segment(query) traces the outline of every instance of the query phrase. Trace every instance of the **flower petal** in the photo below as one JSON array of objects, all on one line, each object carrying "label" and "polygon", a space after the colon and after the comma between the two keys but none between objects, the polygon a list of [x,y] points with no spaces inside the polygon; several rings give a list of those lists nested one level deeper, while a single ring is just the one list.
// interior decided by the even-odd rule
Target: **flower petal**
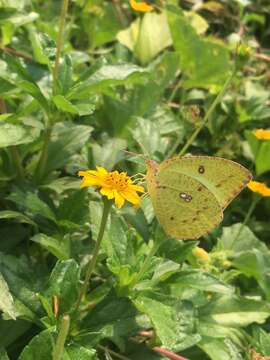
[{"label": "flower petal", "polygon": [[145,191],[144,187],[139,185],[129,185],[129,189],[130,188],[135,191],[138,192],[144,193]]},{"label": "flower petal", "polygon": [[258,129],[254,131],[255,136],[259,139],[264,140],[270,140],[270,130],[260,129]]},{"label": "flower petal", "polygon": [[103,176],[108,174],[107,170],[102,167],[98,166],[96,166],[97,171],[99,175],[103,175]]},{"label": "flower petal", "polygon": [[113,199],[114,197],[114,190],[113,190],[109,188],[103,187],[100,189],[100,193],[105,196],[107,196],[108,199]]},{"label": "flower petal", "polygon": [[121,194],[125,199],[134,205],[138,206],[140,203],[140,198],[136,192],[135,191],[131,191],[125,190],[127,191],[122,191]]},{"label": "flower petal", "polygon": [[154,9],[153,6],[149,5],[145,2],[138,2],[135,0],[130,0],[130,6],[135,10],[141,12],[150,12]]},{"label": "flower petal", "polygon": [[115,190],[114,189],[114,193],[115,203],[118,208],[121,208],[124,204],[125,200],[123,196],[119,194],[119,192]]}]

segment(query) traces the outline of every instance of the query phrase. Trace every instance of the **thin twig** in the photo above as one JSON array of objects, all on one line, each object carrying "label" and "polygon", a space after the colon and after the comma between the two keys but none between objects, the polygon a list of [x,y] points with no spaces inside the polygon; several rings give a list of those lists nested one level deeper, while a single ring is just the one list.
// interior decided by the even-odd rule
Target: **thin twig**
[{"label": "thin twig", "polygon": [[5,53],[16,56],[16,57],[20,57],[28,61],[33,61],[33,57],[18,50],[12,49],[14,48],[6,47],[1,47],[0,50],[1,50]]},{"label": "thin twig", "polygon": [[106,351],[115,357],[122,360],[131,360],[131,359],[116,352],[108,348],[101,345],[98,345],[98,348],[104,351],[105,353]]}]

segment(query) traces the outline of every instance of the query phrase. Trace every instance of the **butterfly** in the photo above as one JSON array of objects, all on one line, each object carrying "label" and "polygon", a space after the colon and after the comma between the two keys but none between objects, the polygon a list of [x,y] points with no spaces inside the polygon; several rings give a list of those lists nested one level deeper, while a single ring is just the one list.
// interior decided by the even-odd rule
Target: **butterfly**
[{"label": "butterfly", "polygon": [[182,157],[175,157],[164,161],[159,164],[152,160],[146,160],[147,169],[146,178],[147,189],[151,199],[156,216],[166,233],[172,237],[179,239],[196,239],[206,234],[216,227],[223,220],[223,212],[230,202],[236,197],[252,178],[251,173],[243,166],[233,161],[218,157],[200,156],[186,156]]}]

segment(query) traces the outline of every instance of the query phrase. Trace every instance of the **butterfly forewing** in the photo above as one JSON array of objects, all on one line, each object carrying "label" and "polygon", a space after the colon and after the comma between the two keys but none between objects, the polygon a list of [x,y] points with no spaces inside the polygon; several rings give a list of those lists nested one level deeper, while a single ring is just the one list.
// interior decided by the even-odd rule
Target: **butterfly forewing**
[{"label": "butterfly forewing", "polygon": [[200,182],[203,185],[216,197],[222,209],[225,209],[226,207],[232,200],[246,185],[250,181],[252,177],[251,173],[246,168],[235,162],[225,159],[217,157],[197,156],[185,156],[187,157],[173,158],[161,163],[159,168],[161,173],[165,172],[167,175],[172,176],[172,174],[180,174],[185,175]]}]

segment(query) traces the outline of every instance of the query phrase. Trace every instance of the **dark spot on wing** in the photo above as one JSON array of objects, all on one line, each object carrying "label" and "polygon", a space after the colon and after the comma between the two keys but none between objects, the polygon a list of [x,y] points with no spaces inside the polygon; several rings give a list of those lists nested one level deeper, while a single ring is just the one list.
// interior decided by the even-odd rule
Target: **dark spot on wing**
[{"label": "dark spot on wing", "polygon": [[201,190],[202,192],[202,188],[203,189],[200,185],[197,190],[200,192]]},{"label": "dark spot on wing", "polygon": [[198,168],[198,172],[201,174],[203,174],[205,171],[205,167],[202,165],[201,164]]},{"label": "dark spot on wing", "polygon": [[174,217],[172,216],[171,215],[170,220],[174,220]]},{"label": "dark spot on wing", "polygon": [[182,193],[179,193],[179,197],[183,200],[187,202],[190,202],[192,200],[192,196],[191,195],[184,192],[180,192]]}]

